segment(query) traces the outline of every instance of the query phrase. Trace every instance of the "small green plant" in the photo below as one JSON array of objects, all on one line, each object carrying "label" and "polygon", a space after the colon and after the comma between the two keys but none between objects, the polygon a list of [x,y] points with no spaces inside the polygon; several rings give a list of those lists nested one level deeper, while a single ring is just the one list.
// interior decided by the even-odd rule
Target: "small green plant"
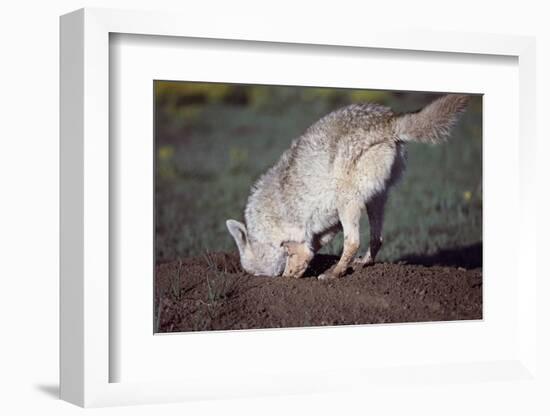
[{"label": "small green plant", "polygon": [[180,302],[184,299],[184,295],[190,290],[189,288],[185,289],[181,278],[184,265],[180,259],[176,264],[174,272],[170,273],[168,277],[169,285],[161,291],[156,291],[155,295],[154,310],[155,317],[154,322],[154,333],[158,332],[161,324],[163,314],[169,307],[169,302],[174,301]]},{"label": "small green plant", "polygon": [[207,293],[207,304],[212,305],[219,301],[229,298],[234,291],[233,282],[227,275],[228,273],[227,263],[224,257],[222,268],[221,266],[220,268],[215,261],[214,257],[208,252],[204,256],[207,266],[208,272],[206,273]]},{"label": "small green plant", "polygon": [[170,293],[173,298],[177,301],[181,301],[183,294],[181,278],[181,274],[183,270],[183,261],[179,260],[176,266],[176,270],[175,274],[170,275]]}]

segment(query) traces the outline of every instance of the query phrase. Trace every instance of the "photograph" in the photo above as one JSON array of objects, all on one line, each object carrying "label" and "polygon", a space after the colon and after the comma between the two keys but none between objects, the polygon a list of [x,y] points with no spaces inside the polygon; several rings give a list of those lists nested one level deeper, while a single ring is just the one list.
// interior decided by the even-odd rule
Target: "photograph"
[{"label": "photograph", "polygon": [[154,80],[154,333],[168,333],[425,322],[483,320],[482,265],[483,95],[440,91],[413,91]]}]

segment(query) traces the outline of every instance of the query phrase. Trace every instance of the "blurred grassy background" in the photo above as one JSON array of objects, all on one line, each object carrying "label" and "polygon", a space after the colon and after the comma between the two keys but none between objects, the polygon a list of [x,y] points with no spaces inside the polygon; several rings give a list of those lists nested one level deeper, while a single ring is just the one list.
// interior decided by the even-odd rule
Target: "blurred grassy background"
[{"label": "blurred grassy background", "polygon": [[[368,101],[388,105],[395,111],[414,111],[436,98],[439,94],[403,92],[298,87],[155,81],[155,122],[156,172],[155,189],[156,263],[211,251],[235,251],[236,247],[225,226],[225,219],[233,218],[243,222],[243,210],[252,184],[268,168],[273,165],[294,138],[325,114],[337,108],[351,103]],[[447,144],[436,146],[410,144],[407,169],[403,179],[390,195],[383,234],[385,242],[379,256],[379,260],[394,261],[415,254],[432,255],[440,251],[480,244],[482,239],[482,97],[475,96]],[[341,251],[342,239],[341,235],[322,251],[337,254]],[[368,221],[364,217],[361,229],[362,251],[368,246]]]}]

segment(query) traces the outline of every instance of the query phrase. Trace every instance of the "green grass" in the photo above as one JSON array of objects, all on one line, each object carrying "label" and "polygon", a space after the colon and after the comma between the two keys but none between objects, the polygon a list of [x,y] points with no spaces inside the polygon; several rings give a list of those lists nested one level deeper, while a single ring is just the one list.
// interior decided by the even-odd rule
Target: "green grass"
[{"label": "green grass", "polygon": [[[174,105],[173,101],[166,103],[157,96],[156,143],[156,257],[158,262],[218,251],[235,251],[236,247],[225,226],[225,219],[232,218],[242,221],[244,207],[251,186],[261,173],[273,165],[292,140],[323,115],[339,106],[370,95],[354,92],[346,93],[290,87],[255,87],[255,92],[245,105],[219,99],[191,105]],[[456,128],[450,141],[440,146],[410,144],[407,170],[401,183],[392,190],[386,211],[383,247],[379,255],[380,260],[395,261],[408,254],[432,254],[441,249],[456,248],[482,242],[482,180],[481,97],[476,97]],[[403,93],[399,95],[374,91],[370,96],[399,111],[416,110],[433,98],[426,94]],[[340,235],[323,252],[338,254],[343,243]],[[363,251],[368,243],[368,222],[365,217],[361,230]]]},{"label": "green grass", "polygon": [[213,256],[208,253],[203,255],[207,266],[207,272],[205,275],[207,286],[207,298],[206,302],[208,305],[212,305],[219,301],[222,301],[230,297],[236,289],[235,286],[235,280],[228,279],[228,271],[226,263],[220,268],[219,268]]}]

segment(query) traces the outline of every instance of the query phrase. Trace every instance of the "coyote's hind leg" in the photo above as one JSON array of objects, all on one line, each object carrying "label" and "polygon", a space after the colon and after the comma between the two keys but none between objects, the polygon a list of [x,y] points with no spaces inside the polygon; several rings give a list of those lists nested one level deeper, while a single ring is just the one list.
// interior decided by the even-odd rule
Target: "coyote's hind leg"
[{"label": "coyote's hind leg", "polygon": [[366,204],[370,230],[370,239],[369,246],[364,256],[356,258],[354,263],[360,265],[368,265],[373,264],[377,254],[382,245],[382,232],[384,216],[384,211],[387,198],[386,192],[384,192],[376,195],[370,200]]}]

